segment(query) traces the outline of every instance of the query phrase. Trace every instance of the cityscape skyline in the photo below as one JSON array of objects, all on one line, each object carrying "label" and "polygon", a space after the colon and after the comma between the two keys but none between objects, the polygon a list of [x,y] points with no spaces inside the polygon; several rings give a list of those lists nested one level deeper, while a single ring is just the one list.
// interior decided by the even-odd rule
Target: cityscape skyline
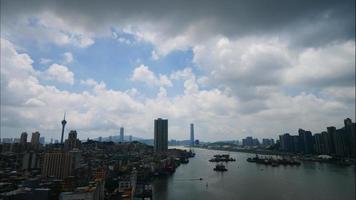
[{"label": "cityscape skyline", "polygon": [[187,124],[194,123],[197,136],[201,141],[216,141],[228,138],[241,138],[248,135],[258,138],[268,138],[280,131],[292,132],[302,127],[313,132],[329,125],[343,126],[339,119],[351,118],[355,122],[355,67],[354,1],[346,0],[336,2],[312,1],[274,1],[266,6],[260,2],[228,1],[222,3],[215,1],[200,2],[180,1],[165,2],[155,7],[154,3],[116,2],[60,1],[17,1],[1,0],[1,113],[0,130],[2,138],[14,137],[25,130],[32,131],[39,129],[41,136],[58,139],[58,119],[63,119],[63,112],[67,112],[66,120],[71,121],[65,128],[78,130],[82,139],[116,135],[121,126],[125,126],[125,132],[142,138],[150,138],[153,131],[151,120],[160,117],[170,120],[170,139],[186,139]]},{"label": "cityscape skyline", "polygon": [[356,199],[356,48],[355,0],[193,0],[21,0],[0,0],[0,200],[163,200],[270,200],[347,200]]},{"label": "cityscape skyline", "polygon": [[[195,137],[194,130],[194,124],[192,123],[189,124],[189,134],[187,130],[187,137],[181,141],[189,141],[189,146],[194,146],[196,141],[197,140],[204,143],[207,142],[214,142],[235,141],[239,144],[245,146],[252,146],[267,145],[275,144],[275,141],[281,141],[281,136],[289,136],[292,141],[294,136],[289,135],[295,133],[304,135],[305,134],[313,136],[322,134],[328,132],[337,132],[346,126],[346,121],[352,124],[356,124],[349,117],[343,120],[344,126],[336,127],[332,125],[328,125],[324,130],[320,130],[316,132],[312,132],[309,130],[305,130],[300,127],[297,131],[293,132],[284,132],[276,133],[275,136],[259,138],[254,138],[249,135],[242,136],[241,138],[226,138],[225,140],[209,141],[202,141],[198,138]],[[173,138],[169,138],[168,129],[168,119],[158,118],[154,120],[153,132],[152,137],[148,138],[135,138],[139,141],[144,140],[151,140],[155,141],[155,139],[158,135],[162,134],[162,125],[157,125],[162,123],[157,121],[167,121],[166,128],[167,135],[165,136],[168,143],[174,141],[179,141]],[[45,137],[40,137],[40,131],[32,132],[32,136],[30,139],[31,143],[51,144],[57,144],[60,140],[54,138],[50,138],[50,143],[47,137],[47,142],[45,141]],[[19,138],[14,137],[12,138],[0,138],[0,143],[15,143],[17,142],[21,144],[28,142],[27,136],[27,132],[25,131],[21,133]],[[118,138],[118,142],[125,142],[124,135],[124,127],[120,127],[119,132]],[[63,134],[64,126],[67,122],[65,118],[61,121],[62,127],[62,133],[59,138],[63,138]],[[92,139],[97,140],[101,142],[103,138],[102,136],[95,138],[85,138],[80,141],[87,141],[88,139]],[[70,130],[68,133],[68,138],[74,137],[70,135],[75,131],[75,140],[77,140],[77,135],[76,130]],[[107,136],[108,141],[113,141],[112,137],[116,135]],[[133,136],[129,134],[127,141],[131,142]],[[159,140],[165,140],[163,137]],[[153,144],[154,148],[156,145],[154,142]],[[334,131],[330,131],[333,127]],[[63,145],[63,142],[58,143]],[[35,135],[34,139],[31,138]],[[43,140],[41,143],[41,139]],[[65,121],[65,123],[62,122]]]}]

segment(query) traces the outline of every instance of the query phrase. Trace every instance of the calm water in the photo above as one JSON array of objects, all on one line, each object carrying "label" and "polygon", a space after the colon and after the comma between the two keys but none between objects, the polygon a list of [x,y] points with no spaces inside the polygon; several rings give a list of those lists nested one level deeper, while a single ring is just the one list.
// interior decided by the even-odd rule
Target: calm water
[{"label": "calm water", "polygon": [[[354,186],[355,182],[355,175],[353,167],[340,167],[329,164],[322,164],[311,162],[304,162],[299,167],[285,166],[275,167],[259,165],[246,162],[246,158],[254,155],[245,153],[220,151],[199,149],[194,149],[197,157],[191,158],[189,164],[179,166],[176,171],[171,177],[163,178],[156,180],[153,185],[154,193],[154,200],[222,200],[266,200],[270,199],[277,200],[355,200]],[[229,153],[231,157],[236,158],[237,162],[231,162],[227,164],[228,171],[224,173],[213,171],[215,164],[208,161],[215,154],[221,154],[223,153]],[[191,180],[195,178],[203,178],[203,180]]]}]

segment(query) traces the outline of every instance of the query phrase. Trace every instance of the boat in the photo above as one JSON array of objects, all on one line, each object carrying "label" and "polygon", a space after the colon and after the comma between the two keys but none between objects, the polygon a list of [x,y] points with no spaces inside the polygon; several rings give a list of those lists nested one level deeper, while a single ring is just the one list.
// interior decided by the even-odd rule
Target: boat
[{"label": "boat", "polygon": [[221,172],[226,171],[227,171],[226,167],[222,164],[217,164],[214,169],[214,171],[223,171]]},{"label": "boat", "polygon": [[291,165],[291,166],[295,165],[299,166],[301,164],[300,162],[296,160],[291,158],[287,158],[277,159],[271,157],[269,158],[261,158],[256,155],[255,157],[251,158],[247,158],[247,162],[253,162],[259,164],[272,165],[274,167],[281,165]]},{"label": "boat", "polygon": [[215,157],[209,160],[211,162],[225,162],[236,161],[236,159],[230,157],[230,155],[226,154],[221,154],[223,155],[218,154],[213,156]]},{"label": "boat", "polygon": [[181,158],[180,161],[182,164],[186,164],[189,163],[189,159],[185,158]]}]

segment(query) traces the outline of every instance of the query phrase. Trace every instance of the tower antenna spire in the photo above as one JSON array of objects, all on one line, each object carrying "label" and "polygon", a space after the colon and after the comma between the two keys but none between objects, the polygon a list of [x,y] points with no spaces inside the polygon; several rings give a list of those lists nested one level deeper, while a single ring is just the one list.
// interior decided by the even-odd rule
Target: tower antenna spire
[{"label": "tower antenna spire", "polygon": [[65,126],[67,122],[65,119],[66,115],[66,111],[64,114],[64,119],[61,121],[62,127],[61,142],[62,145],[63,143],[63,139]]}]

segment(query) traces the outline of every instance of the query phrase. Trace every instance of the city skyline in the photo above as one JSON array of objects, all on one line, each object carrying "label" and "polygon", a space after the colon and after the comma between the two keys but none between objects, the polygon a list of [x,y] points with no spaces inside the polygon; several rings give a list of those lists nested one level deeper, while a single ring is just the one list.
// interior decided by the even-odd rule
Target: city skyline
[{"label": "city skyline", "polygon": [[[240,138],[226,138],[225,140],[211,141],[200,141],[203,142],[215,142],[232,141],[236,141],[242,145],[246,142],[248,146],[253,146],[253,143],[263,144],[265,140],[265,142],[269,144],[274,144],[274,141],[280,139],[281,135],[298,134],[304,134],[306,133],[310,135],[319,135],[327,131],[331,128],[336,129],[343,128],[342,126],[338,127],[333,125],[328,125],[328,126],[315,132],[311,132],[310,130],[304,130],[303,127],[299,127],[297,130],[290,132],[284,132],[276,133],[276,135],[270,137],[254,138],[252,136],[248,135],[241,136]],[[25,131],[18,135],[21,137],[0,138],[0,143],[5,141],[5,143],[24,143],[28,142],[27,136],[27,132]],[[152,137],[146,138],[135,138],[139,141],[144,140],[155,140],[157,134],[160,134],[156,130],[156,120],[161,121],[159,120],[167,121],[167,141],[179,141],[174,138],[169,138],[168,129],[168,119],[158,118],[154,120],[155,122],[153,127],[154,131],[152,134]],[[199,140],[199,138],[195,138],[194,129],[194,124],[191,123],[189,127],[189,135],[187,138],[180,140],[181,141],[189,141],[190,146],[194,145],[196,139]],[[119,137],[117,141],[120,142],[125,142],[124,135],[124,127],[120,127],[120,133]],[[50,138],[50,141],[47,137],[47,143],[42,136],[43,140],[42,146],[44,144],[53,144],[54,140],[59,142],[59,140],[55,138]],[[95,138],[85,138],[80,141],[87,141],[88,139],[100,141],[101,142],[104,137],[100,136]],[[73,130],[75,133],[75,137],[77,140],[77,134],[75,129],[68,131],[68,140]],[[63,121],[65,121],[65,125],[68,122],[64,119],[62,122],[62,135],[59,137],[65,139],[63,136]],[[106,137],[108,141],[112,141],[112,137],[116,135],[110,135]],[[133,136],[129,134],[127,141],[131,142]],[[345,121],[349,121],[353,123],[351,118],[344,119],[344,125],[345,125]],[[34,131],[32,135],[36,133],[40,134],[39,131]],[[249,139],[249,142],[243,141]],[[32,136],[29,140],[32,141]],[[152,144],[155,146],[155,143]],[[256,140],[255,142],[252,140]],[[194,143],[191,142],[194,141]]]},{"label": "city skyline", "polygon": [[[152,138],[153,129],[152,120],[160,117],[170,120],[169,139],[188,139],[188,124],[195,123],[196,138],[202,141],[217,141],[252,136],[256,138],[275,138],[279,134],[296,132],[301,127],[314,133],[330,125],[341,128],[341,119],[350,118],[355,122],[355,70],[354,1],[344,0],[336,3],[320,1],[300,1],[296,3],[288,1],[274,1],[272,6],[265,6],[259,2],[227,1],[223,4],[213,1],[203,2],[175,1],[163,3],[158,7],[150,3],[121,2],[109,1],[105,3],[83,1],[54,3],[50,1],[11,1],[3,0],[1,4],[1,138],[16,138],[24,131],[30,133],[38,130],[42,137],[57,139],[62,127],[58,123],[66,111],[66,130],[76,130],[80,133],[80,139],[116,136],[121,126],[125,125],[125,133],[142,138]],[[289,12],[291,5],[294,11]]]}]

